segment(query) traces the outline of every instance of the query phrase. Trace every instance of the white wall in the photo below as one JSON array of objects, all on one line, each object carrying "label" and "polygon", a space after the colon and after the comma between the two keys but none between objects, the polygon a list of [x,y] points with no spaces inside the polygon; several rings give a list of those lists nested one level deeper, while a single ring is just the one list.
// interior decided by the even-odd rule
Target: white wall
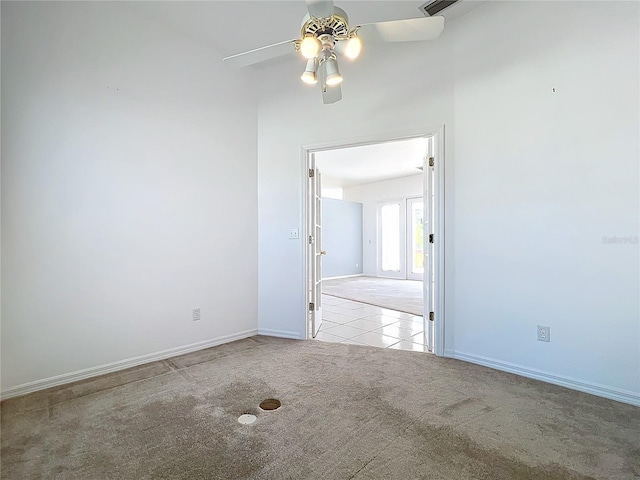
[{"label": "white wall", "polygon": [[322,202],[322,249],[327,252],[322,261],[322,278],[332,278],[353,275],[359,275],[363,273],[363,207],[362,203],[323,197]]},{"label": "white wall", "polygon": [[322,186],[321,189],[321,196],[324,197],[338,200],[342,200],[343,198],[343,188],[341,187],[326,187]]},{"label": "white wall", "polygon": [[[452,341],[446,346],[454,352],[500,361],[635,394],[635,401],[640,403],[640,315],[639,244],[613,245],[603,243],[603,236],[639,235],[639,114],[639,3],[608,2],[519,4],[508,2],[479,10],[456,37],[454,228],[447,233],[454,237],[450,290],[454,296],[447,314],[452,316]],[[551,343],[535,341],[536,324],[551,326]]]},{"label": "white wall", "polygon": [[[639,47],[638,4],[634,2],[498,2],[485,4],[447,26],[440,39],[429,44],[376,46],[375,55],[365,47],[361,60],[342,66],[344,78],[343,101],[327,107],[321,104],[319,92],[298,83],[301,63],[281,64],[261,71],[262,87],[259,115],[259,329],[302,338],[305,329],[303,242],[287,241],[287,229],[302,225],[303,185],[301,145],[345,143],[358,139],[428,132],[446,124],[445,261],[445,343],[447,354],[640,404],[640,289],[638,244],[604,244],[603,236],[639,235]],[[536,342],[536,323],[551,326],[551,343]],[[312,121],[300,121],[300,112],[313,112]]]},{"label": "white wall", "polygon": [[[256,163],[257,111],[244,74],[223,67],[216,52],[136,16],[125,3],[83,2],[49,3],[2,2],[2,391],[7,391],[19,385],[185,345],[251,333],[257,329],[257,196]],[[191,320],[193,307],[201,307],[201,321]]]},{"label": "white wall", "polygon": [[378,247],[377,224],[377,213],[378,203],[390,200],[394,200],[412,197],[423,197],[423,178],[422,174],[411,176],[344,188],[344,199],[363,204],[363,276],[377,276],[377,251]]}]

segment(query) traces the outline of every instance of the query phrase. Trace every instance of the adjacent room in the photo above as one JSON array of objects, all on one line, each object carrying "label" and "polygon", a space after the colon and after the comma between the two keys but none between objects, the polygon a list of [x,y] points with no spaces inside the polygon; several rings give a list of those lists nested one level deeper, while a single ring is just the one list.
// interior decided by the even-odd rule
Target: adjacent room
[{"label": "adjacent room", "polygon": [[428,138],[415,138],[326,150],[315,153],[316,173],[321,178],[322,202],[321,216],[322,286],[322,325],[314,338],[325,341],[425,351],[423,285],[425,254],[424,245],[423,198],[424,182],[423,165],[428,155]]},{"label": "adjacent room", "polygon": [[[1,142],[0,479],[463,479],[631,479],[640,477],[640,5],[633,1],[354,1],[308,0],[167,2],[1,1]],[[312,162],[323,151],[419,138],[430,140],[428,155],[406,175],[343,186],[327,183],[324,199]],[[348,283],[369,278],[422,286],[422,304],[382,304],[380,288],[375,301],[345,293]],[[318,203],[343,215],[362,215],[361,228],[331,246],[317,240],[323,228],[316,216]],[[332,265],[341,247],[351,248],[344,262]],[[324,326],[335,342],[316,341]]]}]

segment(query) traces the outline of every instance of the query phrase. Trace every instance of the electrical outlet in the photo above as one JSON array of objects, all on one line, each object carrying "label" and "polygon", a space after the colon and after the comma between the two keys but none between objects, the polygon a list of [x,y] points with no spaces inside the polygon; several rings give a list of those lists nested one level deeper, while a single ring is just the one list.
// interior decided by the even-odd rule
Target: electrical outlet
[{"label": "electrical outlet", "polygon": [[289,230],[289,239],[298,239],[299,237],[299,231],[297,228],[293,228]]},{"label": "electrical outlet", "polygon": [[193,308],[192,317],[193,321],[199,321],[200,319],[200,308],[195,308],[194,310]]},{"label": "electrical outlet", "polygon": [[546,326],[537,325],[537,340],[540,341],[546,342],[550,342],[550,327]]}]

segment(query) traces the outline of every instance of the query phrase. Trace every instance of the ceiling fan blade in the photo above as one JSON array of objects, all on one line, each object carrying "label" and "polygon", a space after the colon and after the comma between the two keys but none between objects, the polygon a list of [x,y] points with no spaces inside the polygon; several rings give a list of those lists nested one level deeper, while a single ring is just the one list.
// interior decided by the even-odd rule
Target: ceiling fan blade
[{"label": "ceiling fan blade", "polygon": [[443,30],[444,26],[444,16],[428,17],[366,24],[359,27],[356,34],[365,42],[399,42],[422,41],[431,40],[437,38]]},{"label": "ceiling fan blade", "polygon": [[334,13],[334,5],[332,0],[306,0],[307,7],[309,12],[310,16],[318,18],[322,18],[331,17]]},{"label": "ceiling fan blade", "polygon": [[328,86],[322,91],[323,103],[326,104],[330,104],[335,103],[342,99],[342,94],[340,84],[335,86]]},{"label": "ceiling fan blade", "polygon": [[290,40],[259,48],[224,58],[223,61],[228,63],[237,67],[243,67],[255,64],[274,58],[291,53],[294,53],[296,50],[295,46],[296,40]]}]

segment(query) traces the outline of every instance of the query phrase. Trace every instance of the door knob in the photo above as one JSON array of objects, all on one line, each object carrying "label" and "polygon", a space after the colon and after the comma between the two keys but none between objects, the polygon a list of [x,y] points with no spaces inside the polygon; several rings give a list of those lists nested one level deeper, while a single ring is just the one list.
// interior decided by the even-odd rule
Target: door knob
[{"label": "door knob", "polygon": [[327,252],[323,250],[319,253],[322,255],[326,255]]}]

